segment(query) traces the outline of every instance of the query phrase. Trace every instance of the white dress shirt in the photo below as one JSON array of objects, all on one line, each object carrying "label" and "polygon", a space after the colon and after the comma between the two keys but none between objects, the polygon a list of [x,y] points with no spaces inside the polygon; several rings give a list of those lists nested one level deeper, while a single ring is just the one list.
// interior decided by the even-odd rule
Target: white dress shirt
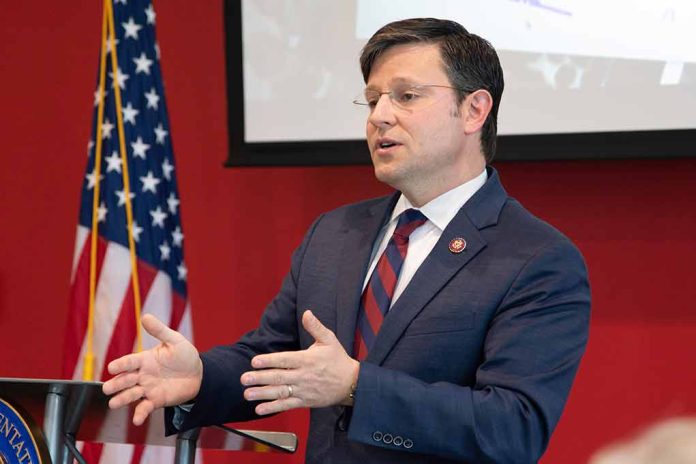
[{"label": "white dress shirt", "polygon": [[432,200],[420,208],[415,208],[403,194],[399,198],[392,212],[390,220],[381,230],[373,247],[369,269],[364,281],[362,289],[364,290],[369,280],[395,229],[400,214],[410,208],[420,210],[428,220],[410,235],[407,255],[400,272],[391,305],[396,301],[406,287],[421,264],[432,250],[447,226],[461,208],[485,183],[487,179],[487,173],[485,169],[477,177],[448,191]]}]

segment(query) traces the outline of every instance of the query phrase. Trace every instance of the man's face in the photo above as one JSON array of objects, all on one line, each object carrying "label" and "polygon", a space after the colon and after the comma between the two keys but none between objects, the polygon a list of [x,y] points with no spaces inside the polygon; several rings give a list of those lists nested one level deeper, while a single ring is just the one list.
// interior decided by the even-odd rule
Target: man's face
[{"label": "man's face", "polygon": [[[373,107],[367,121],[366,133],[376,178],[403,192],[412,202],[423,203],[460,184],[468,137],[464,134],[464,118],[460,114],[464,104],[458,107],[455,89],[442,87],[425,87],[423,104],[412,110],[401,108],[393,103],[387,94],[380,96]],[[438,46],[433,44],[406,44],[390,48],[374,62],[367,84],[367,89],[385,93],[409,85],[428,85],[451,86],[443,66]]]}]

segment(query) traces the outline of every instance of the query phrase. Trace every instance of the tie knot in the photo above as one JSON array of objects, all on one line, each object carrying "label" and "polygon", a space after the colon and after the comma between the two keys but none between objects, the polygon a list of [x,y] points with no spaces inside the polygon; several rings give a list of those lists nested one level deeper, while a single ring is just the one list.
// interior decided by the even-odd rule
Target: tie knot
[{"label": "tie knot", "polygon": [[394,234],[395,238],[405,241],[407,241],[412,232],[427,221],[427,219],[419,210],[409,209],[400,214]]}]

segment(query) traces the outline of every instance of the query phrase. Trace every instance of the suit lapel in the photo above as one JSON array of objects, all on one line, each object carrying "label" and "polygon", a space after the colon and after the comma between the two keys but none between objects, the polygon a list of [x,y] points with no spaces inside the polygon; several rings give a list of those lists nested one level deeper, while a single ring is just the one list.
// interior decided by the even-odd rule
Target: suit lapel
[{"label": "suit lapel", "polygon": [[[466,216],[460,212],[449,224],[431,252],[421,265],[403,292],[387,314],[373,346],[370,351],[366,360],[376,364],[382,363],[391,349],[400,338],[405,329],[425,306],[447,283],[460,269],[485,247],[486,243],[477,228],[473,226]],[[449,251],[449,242],[456,238],[464,238],[468,244],[463,252],[456,254]]]},{"label": "suit lapel", "polygon": [[336,336],[348,353],[352,354],[362,283],[366,274],[373,245],[383,224],[387,221],[392,209],[400,194],[397,192],[369,208],[361,211],[354,216],[346,218],[346,226],[342,232],[344,236],[342,241],[343,245],[342,260],[339,266],[336,307],[337,313],[337,319]]},{"label": "suit lapel", "polygon": [[[495,224],[507,196],[499,181],[496,171],[489,167],[489,178],[485,185],[466,203],[449,224],[431,252],[421,265],[401,295],[389,311],[367,357],[366,361],[376,364],[381,364],[411,322],[423,309],[426,305],[450,280],[453,276],[486,246],[486,242],[479,230]],[[449,249],[450,242],[457,238],[464,238],[467,244],[465,250],[460,253],[452,253]]]}]

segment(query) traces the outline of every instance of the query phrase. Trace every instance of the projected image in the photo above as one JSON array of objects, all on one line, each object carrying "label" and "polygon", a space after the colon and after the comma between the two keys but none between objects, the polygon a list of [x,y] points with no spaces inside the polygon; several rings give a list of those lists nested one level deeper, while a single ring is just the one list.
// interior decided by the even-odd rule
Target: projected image
[{"label": "projected image", "polygon": [[382,25],[397,19],[427,15],[455,20],[465,25],[469,30],[486,38],[499,50],[659,61],[670,63],[696,62],[696,27],[696,2],[680,0],[658,1],[614,0],[610,2],[595,0],[440,0],[436,2],[419,0],[357,0],[356,37],[366,40]]}]

